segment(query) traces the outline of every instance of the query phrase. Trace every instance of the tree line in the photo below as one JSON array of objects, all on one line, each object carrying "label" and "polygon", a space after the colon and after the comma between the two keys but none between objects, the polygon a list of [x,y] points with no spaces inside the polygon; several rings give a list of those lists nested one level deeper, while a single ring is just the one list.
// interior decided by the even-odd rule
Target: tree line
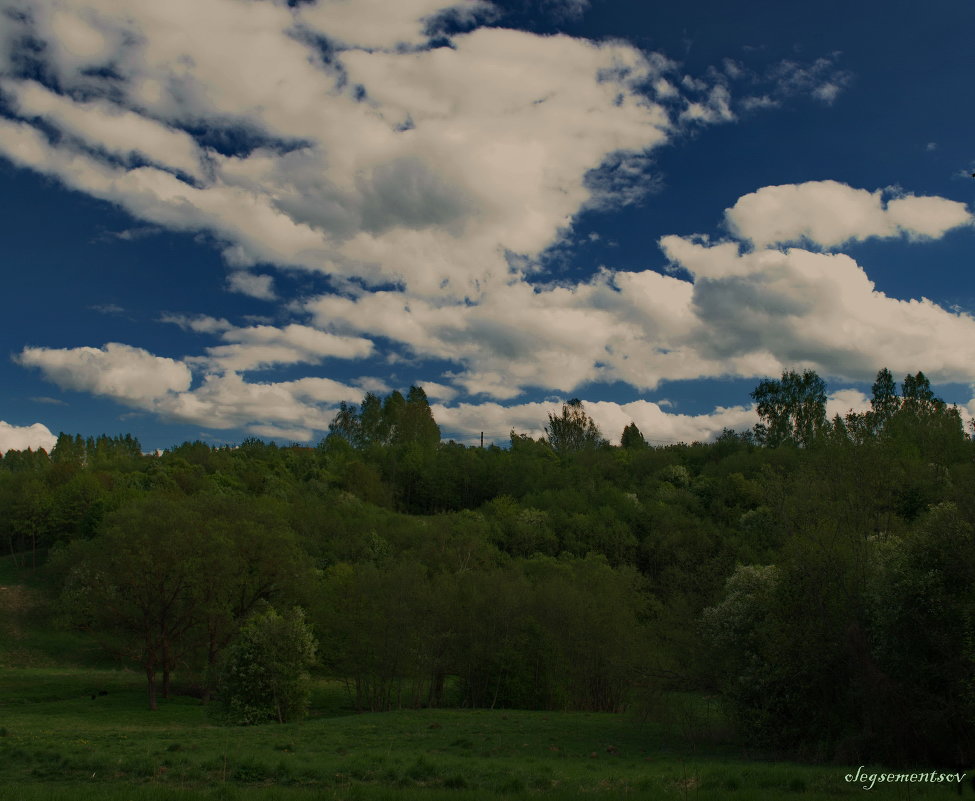
[{"label": "tree line", "polygon": [[[144,455],[132,437],[60,437],[51,453],[9,451],[0,460],[0,546],[26,567],[47,560],[65,624],[88,631],[114,653],[145,670],[150,705],[170,694],[173,677],[197,685],[202,695],[229,698],[227,660],[260,653],[265,629],[290,630],[301,654],[315,653],[290,610],[298,608],[318,643],[316,669],[344,679],[357,706],[377,710],[422,704],[620,711],[666,690],[719,693],[742,733],[771,747],[819,759],[951,762],[973,758],[975,649],[975,447],[957,410],[936,397],[922,372],[895,380],[879,371],[868,411],[827,418],[825,383],[811,370],[762,381],[752,393],[761,422],[751,431],[726,431],[713,442],[652,447],[633,423],[611,447],[578,400],[550,414],[541,439],[513,432],[507,447],[471,447],[443,440],[422,388],[342,405],[325,438],[313,449],[248,440],[234,448],[185,443],[158,455]],[[294,707],[270,691],[279,720]],[[235,708],[242,723],[260,720],[245,703]]]}]

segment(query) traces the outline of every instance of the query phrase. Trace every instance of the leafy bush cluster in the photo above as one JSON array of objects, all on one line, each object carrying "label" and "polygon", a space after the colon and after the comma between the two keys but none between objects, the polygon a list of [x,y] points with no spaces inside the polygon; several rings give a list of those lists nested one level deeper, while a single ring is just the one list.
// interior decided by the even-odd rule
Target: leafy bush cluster
[{"label": "leafy bush cluster", "polygon": [[252,725],[275,720],[280,723],[297,720],[304,716],[310,693],[308,670],[315,662],[316,643],[300,608],[296,607],[284,616],[272,608],[256,613],[245,622],[223,656],[218,679],[219,695],[213,708],[215,716],[233,724]]}]

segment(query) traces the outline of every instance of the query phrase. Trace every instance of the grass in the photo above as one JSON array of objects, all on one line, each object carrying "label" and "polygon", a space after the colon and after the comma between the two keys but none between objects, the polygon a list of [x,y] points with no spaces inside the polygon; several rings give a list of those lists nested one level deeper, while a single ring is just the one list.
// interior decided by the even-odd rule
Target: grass
[{"label": "grass", "polygon": [[[843,778],[857,766],[819,766],[757,760],[729,742],[713,704],[698,696],[669,696],[642,720],[634,716],[587,713],[444,709],[355,714],[342,684],[322,678],[315,684],[310,717],[302,723],[238,728],[215,726],[198,700],[184,695],[161,701],[157,713],[147,710],[144,677],[135,671],[103,668],[86,656],[72,666],[50,664],[42,644],[73,635],[43,632],[44,610],[22,605],[0,611],[0,690],[0,801],[400,801],[430,801],[664,799],[679,801],[815,801],[861,797],[865,790]],[[874,788],[870,799],[955,798],[944,786],[916,784]],[[22,652],[35,653],[34,659],[17,660]]]},{"label": "grass", "polygon": [[[312,717],[302,723],[235,728],[212,725],[199,701],[185,696],[163,701],[155,714],[146,709],[142,678],[135,672],[86,669],[25,668],[0,672],[0,801],[115,799],[128,801],[289,799],[472,801],[483,799],[666,799],[702,801],[853,798],[865,791],[843,779],[850,767],[750,761],[732,746],[691,741],[672,726],[622,715],[486,710],[418,710],[350,715],[340,684],[319,682]],[[874,790],[871,798],[948,798],[944,787],[915,784]]]}]

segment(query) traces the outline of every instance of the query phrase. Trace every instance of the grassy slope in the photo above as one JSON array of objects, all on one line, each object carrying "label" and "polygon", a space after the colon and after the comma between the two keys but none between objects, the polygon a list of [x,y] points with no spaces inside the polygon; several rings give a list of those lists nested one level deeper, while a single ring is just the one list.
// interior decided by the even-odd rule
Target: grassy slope
[{"label": "grassy slope", "polygon": [[[84,639],[51,630],[49,611],[38,605],[39,589],[0,563],[0,655],[0,800],[157,801],[164,799],[398,799],[472,801],[502,797],[552,799],[572,798],[773,799],[831,799],[857,796],[864,791],[842,779],[848,768],[751,761],[738,749],[713,741],[712,714],[695,699],[677,699],[646,723],[624,715],[472,710],[427,710],[352,715],[341,685],[323,680],[317,685],[310,719],[300,724],[231,728],[212,725],[199,702],[186,696],[164,701],[156,714],[146,709],[143,677],[135,671],[95,668],[100,657]],[[872,798],[950,797],[944,787],[915,785],[872,790]],[[76,664],[67,667],[61,654],[71,654]]]}]

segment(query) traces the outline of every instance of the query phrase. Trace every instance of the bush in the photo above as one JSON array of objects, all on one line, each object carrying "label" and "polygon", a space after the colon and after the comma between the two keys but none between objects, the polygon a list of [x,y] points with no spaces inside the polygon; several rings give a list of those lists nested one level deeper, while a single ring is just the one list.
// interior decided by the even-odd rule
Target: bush
[{"label": "bush", "polygon": [[310,692],[307,670],[315,659],[316,643],[301,609],[296,607],[284,617],[271,607],[267,611],[255,614],[244,624],[227,650],[219,671],[217,685],[217,700],[213,712],[226,723],[241,725],[251,725],[275,720],[282,723],[300,719],[306,711]]}]

